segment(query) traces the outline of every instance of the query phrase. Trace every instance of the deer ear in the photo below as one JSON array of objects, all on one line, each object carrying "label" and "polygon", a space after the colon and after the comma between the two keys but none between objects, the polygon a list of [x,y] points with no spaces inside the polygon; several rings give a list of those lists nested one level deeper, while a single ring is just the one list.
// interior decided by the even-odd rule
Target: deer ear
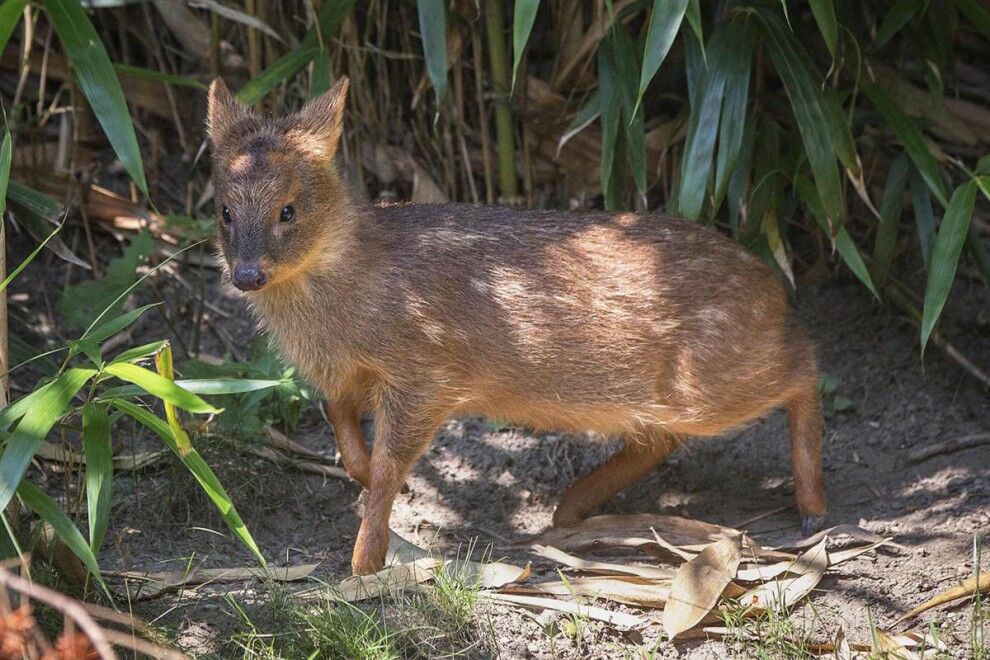
[{"label": "deer ear", "polygon": [[207,132],[210,139],[214,146],[221,142],[225,134],[236,124],[250,115],[250,110],[243,105],[230,91],[222,79],[218,78],[212,82],[209,90]]},{"label": "deer ear", "polygon": [[306,104],[297,114],[297,126],[302,129],[319,149],[331,157],[335,151],[342,131],[343,117],[349,85],[349,79],[345,76],[340,78],[332,88]]}]

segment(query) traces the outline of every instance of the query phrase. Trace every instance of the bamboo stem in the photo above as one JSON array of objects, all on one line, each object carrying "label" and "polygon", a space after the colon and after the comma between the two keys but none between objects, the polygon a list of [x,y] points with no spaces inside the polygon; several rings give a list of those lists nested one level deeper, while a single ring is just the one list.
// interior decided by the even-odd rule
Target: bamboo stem
[{"label": "bamboo stem", "polygon": [[502,4],[501,0],[485,0],[485,17],[492,82],[494,91],[500,202],[513,204],[518,202],[518,193],[515,162],[515,147],[512,115],[509,103],[509,80],[503,31],[504,22]]}]

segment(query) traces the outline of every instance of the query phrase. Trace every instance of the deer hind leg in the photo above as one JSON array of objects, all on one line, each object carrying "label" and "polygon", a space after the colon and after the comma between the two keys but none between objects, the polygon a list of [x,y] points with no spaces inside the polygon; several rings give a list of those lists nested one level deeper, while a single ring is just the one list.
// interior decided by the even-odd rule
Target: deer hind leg
[{"label": "deer hind leg", "polygon": [[803,377],[800,384],[786,404],[789,426],[793,473],[797,503],[802,519],[802,533],[809,535],[819,530],[824,524],[827,507],[823,483],[821,448],[823,425],[821,405],[814,370]]},{"label": "deer hind leg", "polygon": [[353,401],[345,400],[336,400],[327,404],[327,412],[335,433],[336,443],[348,475],[368,490],[370,482],[371,452],[362,432],[361,425],[361,406]]},{"label": "deer hind leg", "polygon": [[583,520],[592,512],[622,490],[643,478],[668,456],[678,445],[676,438],[664,432],[651,429],[640,437],[627,437],[623,448],[605,463],[576,481],[565,491],[553,516],[553,527],[563,527],[573,525]]}]

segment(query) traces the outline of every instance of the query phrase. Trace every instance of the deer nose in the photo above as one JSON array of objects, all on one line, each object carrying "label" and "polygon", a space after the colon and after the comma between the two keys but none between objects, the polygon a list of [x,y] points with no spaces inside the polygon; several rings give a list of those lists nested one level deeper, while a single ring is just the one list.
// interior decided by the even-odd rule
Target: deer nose
[{"label": "deer nose", "polygon": [[232,278],[234,285],[239,289],[243,291],[252,291],[260,289],[267,283],[267,277],[257,263],[249,263],[236,265],[233,271]]}]

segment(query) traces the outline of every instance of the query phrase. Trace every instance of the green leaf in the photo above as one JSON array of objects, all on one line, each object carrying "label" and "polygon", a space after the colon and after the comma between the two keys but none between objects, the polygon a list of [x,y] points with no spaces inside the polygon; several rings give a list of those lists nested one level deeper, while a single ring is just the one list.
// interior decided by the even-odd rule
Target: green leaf
[{"label": "green leaf", "polygon": [[237,93],[237,98],[246,105],[253,105],[259,101],[270,91],[306,66],[321,50],[316,47],[293,49],[286,54],[243,86]]},{"label": "green leaf", "polygon": [[[208,396],[238,394],[265,390],[285,385],[286,381],[280,380],[237,378],[219,378],[207,379],[180,379],[174,381],[176,385],[187,391],[195,394]],[[102,399],[140,395],[143,391],[139,388],[132,386],[122,386],[109,389],[103,392]]]},{"label": "green leaf", "polygon": [[51,429],[68,410],[72,400],[79,391],[97,372],[92,369],[75,368],[67,371],[54,381],[24,397],[8,408],[16,407],[13,412],[23,414],[16,428],[7,441],[0,463],[0,511],[6,507],[21,481],[34,454]]},{"label": "green leaf", "polygon": [[621,122],[621,105],[619,85],[615,68],[612,38],[604,38],[599,46],[598,57],[598,72],[599,94],[603,101],[601,109],[602,139],[602,156],[600,166],[601,187],[605,198],[605,207],[610,210],[616,208],[618,203],[613,183],[618,145],[619,130]]},{"label": "green leaf", "polygon": [[90,548],[94,554],[100,551],[109,520],[113,473],[112,460],[113,453],[110,434],[110,423],[106,406],[88,402],[82,409],[83,427],[83,443],[86,462],[85,478],[88,515]]},{"label": "green leaf", "polygon": [[637,108],[642,100],[642,96],[667,55],[679,30],[688,5],[688,0],[654,0],[648,26],[643,58],[642,70],[640,76],[636,101]]},{"label": "green leaf", "polygon": [[836,58],[836,52],[838,36],[838,28],[834,5],[832,0],[809,0],[813,15],[825,41],[830,54],[833,60]]},{"label": "green leaf", "polygon": [[[63,316],[67,326],[74,328],[84,328],[104,317],[118,313],[127,297],[121,297],[139,278],[137,270],[154,251],[154,241],[149,232],[143,231],[131,239],[120,257],[114,258],[109,264],[103,278],[96,280],[87,280],[64,288],[57,301],[56,308]],[[87,332],[84,337],[92,336]]]},{"label": "green leaf", "polygon": [[897,0],[885,16],[878,29],[876,38],[873,45],[875,49],[881,48],[923,9],[927,3],[920,0]]},{"label": "green leaf", "polygon": [[427,69],[428,74],[435,89],[438,100],[442,101],[446,96],[447,88],[447,64],[446,17],[445,0],[417,0],[420,30]]},{"label": "green leaf", "polygon": [[150,394],[164,401],[171,403],[184,410],[195,413],[216,413],[220,411],[196,395],[185,390],[170,380],[152,371],[134,364],[123,362],[116,362],[105,366],[105,372],[126,381],[134,384]]},{"label": "green leaf", "polygon": [[14,30],[21,19],[24,9],[27,4],[27,0],[6,0],[0,3],[0,53],[5,52],[7,44]]},{"label": "green leaf", "polygon": [[575,117],[559,139],[557,147],[557,155],[559,156],[561,150],[566,143],[574,136],[596,120],[601,114],[601,108],[602,104],[600,90],[596,90],[588,99],[585,104]]},{"label": "green leaf", "polygon": [[[28,232],[32,236],[62,259],[89,271],[90,265],[73,254],[57,235],[63,213],[63,207],[49,196],[26,186],[15,179],[9,179],[6,200],[10,211],[14,214]],[[53,233],[51,225],[55,225],[56,229]]]},{"label": "green leaf", "polygon": [[880,217],[873,251],[874,277],[879,284],[885,283],[894,256],[903,207],[903,195],[906,185],[909,166],[906,154],[901,153],[891,164],[884,190],[879,211]]},{"label": "green leaf", "polygon": [[171,85],[191,87],[203,90],[207,90],[208,86],[196,79],[185,76],[171,74],[147,68],[117,63],[113,63],[113,67],[117,74],[127,77],[152,81]]},{"label": "green leaf", "polygon": [[935,243],[935,220],[930,189],[922,176],[913,164],[909,172],[912,202],[917,230],[925,268],[928,269]]},{"label": "green leaf", "polygon": [[[6,205],[6,199],[12,155],[12,142],[8,127],[5,121],[2,142],[0,145],[0,223],[2,220]],[[1,291],[5,288],[10,278],[6,278],[0,288]]]},{"label": "green leaf", "polygon": [[45,7],[65,52],[73,67],[77,81],[116,154],[139,189],[147,196],[148,190],[135,131],[119,81],[100,38],[78,0],[44,0]]},{"label": "green leaf", "polygon": [[[862,282],[873,295],[879,299],[879,294],[858,248],[846,229],[840,225],[838,225],[833,240],[836,249],[843,260],[856,277]],[[805,176],[799,176],[794,183],[799,195],[822,229],[826,236],[830,235],[830,227],[817,194],[817,190]]]},{"label": "green leaf", "polygon": [[945,207],[948,202],[948,196],[935,159],[925,143],[920,131],[910,118],[904,113],[896,102],[882,89],[873,85],[863,86],[863,91],[877,110],[882,114],[903,144],[916,167],[938,201]]},{"label": "green leaf", "polygon": [[731,176],[736,166],[742,146],[746,125],[748,97],[755,32],[748,21],[736,21],[725,26],[731,33],[731,55],[726,63],[726,76],[719,127],[719,143],[716,164],[713,210],[717,210],[723,200]]},{"label": "green leaf", "polygon": [[612,32],[611,38],[613,42],[616,79],[622,114],[622,125],[624,129],[625,148],[639,195],[645,195],[646,188],[645,121],[643,115],[642,108],[637,105],[637,82],[639,75],[636,64],[637,60],[636,51],[628,32],[624,29],[617,29]]},{"label": "green leaf", "polygon": [[230,528],[238,538],[254,555],[264,567],[266,562],[251,535],[244,524],[230,498],[212,470],[193,447],[180,449],[181,441],[175,438],[172,430],[168,424],[148,411],[122,399],[114,399],[112,405],[156,433],[178,456],[216,506]]},{"label": "green leaf", "polygon": [[956,188],[949,203],[938,232],[926,283],[920,338],[922,356],[943,309],[954,281],[960,255],[966,240],[970,224],[977,191],[976,182],[970,181]]},{"label": "green leaf", "polygon": [[315,56],[311,73],[309,93],[308,98],[312,100],[330,89],[332,82],[331,64],[328,51],[324,48]]},{"label": "green leaf", "polygon": [[773,12],[761,10],[757,12],[766,27],[766,44],[791,104],[823,208],[830,225],[841,225],[844,214],[844,209],[841,184],[836,159],[836,151],[831,137],[827,115],[820,90],[822,76],[805,65],[811,60]]},{"label": "green leaf", "polygon": [[511,89],[514,90],[518,71],[522,56],[531,33],[541,0],[515,0],[513,19],[513,44],[514,54]]},{"label": "green leaf", "polygon": [[132,363],[151,356],[163,349],[168,344],[167,340],[159,340],[132,348],[121,352],[110,361],[113,363],[121,363],[130,362]]},{"label": "green leaf", "polygon": [[956,6],[963,14],[977,29],[984,38],[990,40],[990,11],[976,0],[955,0]]},{"label": "green leaf", "polygon": [[99,566],[93,552],[80,531],[64,511],[42,490],[29,482],[25,481],[18,486],[17,493],[21,500],[43,520],[50,524],[57,535],[66,545],[83,563],[99,584],[109,599],[114,600],[101,576]]},{"label": "green leaf", "polygon": [[138,307],[88,330],[80,339],[89,339],[97,342],[101,342],[113,336],[127,328],[148,310],[161,304],[162,303],[152,303]]},{"label": "green leaf", "polygon": [[702,58],[705,58],[705,50],[702,25],[702,20],[699,0],[690,0],[686,12],[686,18],[691,29],[694,34],[701,52]]}]

